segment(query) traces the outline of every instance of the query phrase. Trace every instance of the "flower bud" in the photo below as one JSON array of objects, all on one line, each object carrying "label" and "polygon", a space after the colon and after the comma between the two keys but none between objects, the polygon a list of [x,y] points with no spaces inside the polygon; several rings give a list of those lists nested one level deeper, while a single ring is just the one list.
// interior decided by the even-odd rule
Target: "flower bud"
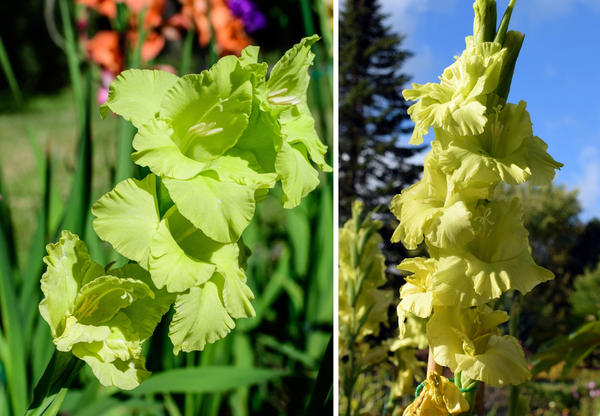
[{"label": "flower bud", "polygon": [[474,44],[493,41],[496,34],[497,8],[495,0],[476,0],[473,5],[475,15],[473,31]]}]

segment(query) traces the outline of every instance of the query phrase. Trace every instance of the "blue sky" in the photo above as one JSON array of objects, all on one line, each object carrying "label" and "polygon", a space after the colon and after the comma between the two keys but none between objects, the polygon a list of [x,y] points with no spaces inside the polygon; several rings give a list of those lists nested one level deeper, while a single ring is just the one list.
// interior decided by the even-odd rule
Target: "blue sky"
[{"label": "blue sky", "polygon": [[[588,220],[593,217],[600,217],[600,0],[517,0],[509,28],[525,33],[526,37],[517,65],[509,98],[510,102],[527,101],[534,126],[534,133],[549,144],[549,154],[565,165],[554,181],[579,190],[579,198],[583,208],[582,220]],[[403,69],[418,83],[435,82],[441,73],[464,48],[464,37],[472,32],[473,10],[471,0],[380,0],[384,11],[391,15],[387,22],[396,31],[406,36],[403,46],[415,54]],[[500,19],[509,0],[497,0]]]}]

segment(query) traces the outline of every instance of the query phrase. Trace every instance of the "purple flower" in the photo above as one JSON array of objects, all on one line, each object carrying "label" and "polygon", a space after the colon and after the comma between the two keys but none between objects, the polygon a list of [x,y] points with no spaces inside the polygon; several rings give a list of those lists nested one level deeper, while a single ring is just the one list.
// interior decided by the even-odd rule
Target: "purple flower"
[{"label": "purple flower", "polygon": [[587,385],[588,389],[594,389],[595,385],[594,381],[589,381]]},{"label": "purple flower", "polygon": [[250,0],[228,0],[228,4],[234,15],[242,19],[245,28],[248,33],[250,33],[263,28],[266,26],[266,18],[257,8],[255,4]]}]

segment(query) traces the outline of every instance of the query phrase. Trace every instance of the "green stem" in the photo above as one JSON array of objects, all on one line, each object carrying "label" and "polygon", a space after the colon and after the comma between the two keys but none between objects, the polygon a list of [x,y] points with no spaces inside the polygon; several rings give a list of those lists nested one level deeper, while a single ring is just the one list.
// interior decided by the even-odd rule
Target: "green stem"
[{"label": "green stem", "polygon": [[128,121],[119,117],[117,127],[117,157],[115,171],[114,184],[115,184],[133,176],[134,171],[134,167],[130,157],[133,150],[132,145],[132,141],[138,130]]},{"label": "green stem", "polygon": [[23,103],[23,99],[22,94],[16,79],[7,53],[5,48],[1,36],[0,38],[0,65],[1,65],[7,81],[15,102],[18,108],[22,107]]},{"label": "green stem", "polygon": [[[511,308],[511,316],[509,324],[509,334],[517,338],[518,338],[518,326],[520,315],[521,297],[518,292],[514,292],[513,302]],[[518,416],[519,408],[518,404],[521,386],[517,384],[517,386],[510,386],[509,407],[509,416]]]},{"label": "green stem", "polygon": [[146,13],[146,9],[143,9],[138,16],[138,37],[136,46],[132,56],[130,68],[139,68],[142,64],[141,60],[141,56],[142,48],[147,36],[147,32],[144,28],[144,18]]},{"label": "green stem", "polygon": [[[317,122],[319,126],[319,132],[322,137],[326,138],[329,144],[330,131],[325,114],[331,110],[332,103],[330,100],[332,96],[331,91],[331,86],[327,79],[328,77],[323,76],[319,77],[315,76],[313,82],[311,82],[312,95],[314,98],[317,111],[319,115]],[[304,28],[306,36],[310,36],[316,33],[315,25],[313,21],[311,4],[310,0],[301,0],[300,5]],[[330,60],[325,59],[321,52],[321,48],[317,46],[315,50],[315,74],[323,73],[327,73],[326,67],[321,67],[322,63],[326,63]]]},{"label": "green stem", "polygon": [[317,12],[319,16],[319,22],[321,30],[321,34],[325,45],[325,48],[328,52],[332,50],[333,45],[332,32],[330,29],[330,17],[329,13],[328,6],[325,1],[317,1],[316,6]]},{"label": "green stem", "polygon": [[[210,67],[217,62],[218,54],[216,50],[215,41],[215,32],[214,28],[211,23],[210,26],[211,36],[210,38],[208,56],[208,67]],[[211,19],[211,6],[209,1],[208,6],[207,17],[210,23]]]},{"label": "green stem", "polygon": [[312,17],[312,12],[311,7],[310,0],[301,0],[300,3],[302,17],[305,33],[308,37],[309,36],[316,33],[315,28]]},{"label": "green stem", "polygon": [[179,70],[179,75],[184,75],[188,73],[190,68],[194,42],[195,32],[191,27],[186,34],[183,48],[181,64]]},{"label": "green stem", "polygon": [[73,31],[72,22],[68,5],[67,0],[59,0],[59,6],[65,41],[65,52],[67,56],[67,60],[71,82],[76,104],[79,110],[80,125],[82,125],[85,111],[84,108],[85,104],[84,99],[83,84],[79,67],[80,63],[77,51],[77,45]]},{"label": "green stem", "polygon": [[165,408],[170,416],[182,416],[176,403],[173,398],[171,394],[165,392],[164,397],[164,404]]}]

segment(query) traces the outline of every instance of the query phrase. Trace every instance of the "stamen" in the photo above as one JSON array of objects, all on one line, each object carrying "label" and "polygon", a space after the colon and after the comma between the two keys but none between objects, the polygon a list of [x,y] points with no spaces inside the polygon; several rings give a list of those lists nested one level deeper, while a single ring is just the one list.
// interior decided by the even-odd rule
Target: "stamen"
[{"label": "stamen", "polygon": [[200,136],[208,136],[216,134],[222,132],[224,128],[213,128],[217,125],[214,121],[207,124],[202,122],[192,126],[188,130],[188,134],[192,134]]},{"label": "stamen", "polygon": [[295,105],[300,103],[301,101],[294,96],[274,97],[276,96],[268,98],[268,100],[273,104],[280,105]]},{"label": "stamen", "polygon": [[287,88],[283,88],[275,91],[273,91],[266,96],[269,98],[274,97],[281,94],[285,93],[289,90]]}]

